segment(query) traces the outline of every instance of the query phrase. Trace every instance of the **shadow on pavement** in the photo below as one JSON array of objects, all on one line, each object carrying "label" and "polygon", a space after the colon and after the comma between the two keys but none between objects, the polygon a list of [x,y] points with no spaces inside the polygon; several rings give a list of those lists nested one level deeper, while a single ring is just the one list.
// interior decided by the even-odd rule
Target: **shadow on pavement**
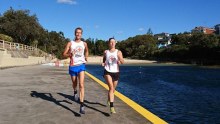
[{"label": "shadow on pavement", "polygon": [[51,94],[52,93],[40,93],[36,91],[31,91],[30,95],[33,97],[38,98],[40,98],[44,100],[48,100],[47,101],[55,103],[55,104],[64,108],[67,110],[68,110],[73,113],[76,117],[80,117],[82,116],[78,113],[72,110],[66,106],[61,104],[63,102],[67,102],[65,103],[73,104],[65,100],[60,101],[55,99]]},{"label": "shadow on pavement", "polygon": [[85,103],[92,104],[96,104],[104,107],[108,107],[106,105],[96,102],[91,102],[87,100],[84,100]]},{"label": "shadow on pavement", "polygon": [[[88,105],[89,104],[97,104],[105,107],[107,106],[100,103],[94,102],[90,102],[86,100],[84,100],[84,106],[91,109],[99,112],[108,117],[109,115],[110,117],[110,114],[97,109]],[[65,98],[66,98],[73,101],[77,103],[79,103],[79,101],[75,101],[73,97],[73,96],[62,93],[56,93],[64,97]],[[88,104],[85,104],[86,103]]]}]

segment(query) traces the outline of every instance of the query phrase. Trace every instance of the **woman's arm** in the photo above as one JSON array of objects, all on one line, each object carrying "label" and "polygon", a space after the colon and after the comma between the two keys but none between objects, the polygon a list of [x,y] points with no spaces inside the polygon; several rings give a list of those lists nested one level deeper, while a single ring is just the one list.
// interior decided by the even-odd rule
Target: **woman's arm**
[{"label": "woman's arm", "polygon": [[124,64],[124,59],[121,51],[119,49],[118,54],[118,63],[120,64]]},{"label": "woman's arm", "polygon": [[106,51],[104,51],[103,55],[103,59],[102,66],[105,66],[106,56]]}]

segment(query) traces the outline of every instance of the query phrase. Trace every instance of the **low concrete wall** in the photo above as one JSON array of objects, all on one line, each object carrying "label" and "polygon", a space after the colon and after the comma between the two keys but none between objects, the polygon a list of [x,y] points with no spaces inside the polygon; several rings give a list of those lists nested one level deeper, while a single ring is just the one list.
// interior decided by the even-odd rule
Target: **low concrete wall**
[{"label": "low concrete wall", "polygon": [[1,48],[0,53],[0,67],[4,67],[17,66],[31,65],[35,64],[39,64],[44,63],[46,62],[45,57],[34,57],[30,56],[27,58],[15,58],[11,57],[11,54],[8,54],[6,50],[2,50]]}]

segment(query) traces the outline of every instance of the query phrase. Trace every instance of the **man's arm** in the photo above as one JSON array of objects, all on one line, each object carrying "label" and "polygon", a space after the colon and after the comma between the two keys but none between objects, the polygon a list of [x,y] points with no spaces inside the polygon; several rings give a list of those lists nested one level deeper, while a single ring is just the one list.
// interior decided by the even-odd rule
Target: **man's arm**
[{"label": "man's arm", "polygon": [[63,53],[63,57],[66,58],[71,57],[71,53],[69,53],[70,47],[71,46],[71,42],[68,42]]},{"label": "man's arm", "polygon": [[88,61],[89,52],[87,43],[85,42],[84,41],[85,51],[85,60]]}]

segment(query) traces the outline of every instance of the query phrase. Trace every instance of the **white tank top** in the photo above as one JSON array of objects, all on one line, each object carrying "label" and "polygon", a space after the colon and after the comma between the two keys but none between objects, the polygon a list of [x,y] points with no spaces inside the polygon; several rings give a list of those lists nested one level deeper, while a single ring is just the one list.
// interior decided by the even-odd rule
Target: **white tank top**
[{"label": "white tank top", "polygon": [[71,42],[71,46],[70,51],[72,54],[72,56],[70,58],[70,66],[78,65],[81,64],[86,63],[84,53],[85,48],[84,43],[83,41],[78,42],[72,41]]},{"label": "white tank top", "polygon": [[104,68],[109,72],[110,72],[114,73],[119,72],[118,57],[118,50],[116,49],[115,51],[111,53],[109,50],[106,50],[105,53],[106,59],[105,63],[105,67]]}]

